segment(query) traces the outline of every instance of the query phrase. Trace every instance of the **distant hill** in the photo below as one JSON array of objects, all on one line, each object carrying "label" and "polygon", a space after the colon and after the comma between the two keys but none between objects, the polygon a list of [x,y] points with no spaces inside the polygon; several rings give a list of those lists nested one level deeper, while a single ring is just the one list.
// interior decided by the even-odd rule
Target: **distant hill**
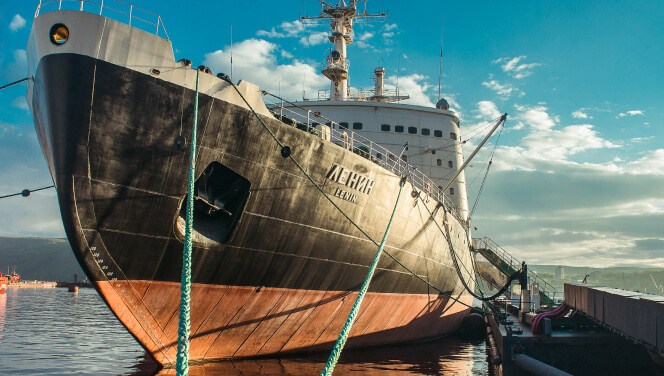
[{"label": "distant hill", "polygon": [[616,288],[632,291],[644,292],[649,294],[664,295],[664,268],[617,267],[599,268],[563,266],[564,272],[564,279],[555,279],[555,269],[557,265],[528,265],[529,269],[535,272],[558,291],[562,293],[564,283],[580,283],[585,277],[587,284],[592,285]]},{"label": "distant hill", "polygon": [[86,277],[77,262],[67,240],[50,238],[22,238],[0,237],[0,270],[3,274],[7,272],[8,267],[16,266],[16,271],[25,280],[43,280],[72,281],[77,273],[80,280]]}]

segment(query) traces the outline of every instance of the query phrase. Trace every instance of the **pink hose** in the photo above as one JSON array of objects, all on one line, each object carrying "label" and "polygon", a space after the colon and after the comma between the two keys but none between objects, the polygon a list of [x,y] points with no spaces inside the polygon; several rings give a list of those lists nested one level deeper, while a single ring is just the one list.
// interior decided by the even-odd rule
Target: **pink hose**
[{"label": "pink hose", "polygon": [[556,318],[561,317],[567,314],[570,309],[564,302],[560,306],[553,310],[548,312],[541,313],[535,316],[532,323],[532,330],[533,334],[537,334],[541,333],[539,326],[541,321],[545,318]]}]

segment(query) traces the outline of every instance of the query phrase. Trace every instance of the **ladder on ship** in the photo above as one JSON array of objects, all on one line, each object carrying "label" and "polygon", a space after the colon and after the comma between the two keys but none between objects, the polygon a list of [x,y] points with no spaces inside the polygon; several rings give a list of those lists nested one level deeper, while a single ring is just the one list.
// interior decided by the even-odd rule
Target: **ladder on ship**
[{"label": "ladder on ship", "polygon": [[[502,274],[507,277],[518,271],[523,263],[515,258],[487,236],[481,238],[473,238],[473,250],[481,255],[488,261]],[[530,282],[539,284],[539,292],[540,302],[549,306],[553,304],[556,291],[554,287],[545,281],[534,272],[528,270],[528,275]],[[499,283],[487,273],[479,273],[481,277],[491,285],[498,287]]]}]

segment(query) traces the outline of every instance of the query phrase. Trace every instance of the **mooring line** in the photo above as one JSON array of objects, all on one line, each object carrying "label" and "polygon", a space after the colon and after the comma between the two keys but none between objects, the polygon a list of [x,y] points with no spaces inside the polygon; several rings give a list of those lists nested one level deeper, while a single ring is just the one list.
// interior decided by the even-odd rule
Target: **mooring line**
[{"label": "mooring line", "polygon": [[[359,231],[370,241],[377,246],[380,245],[374,240],[337,205],[323,190],[294,158],[291,154],[291,150],[288,146],[284,146],[263,120],[256,112],[236,86],[227,75],[219,77],[230,84],[235,90],[250,110],[281,148],[282,156],[291,160],[305,176],[334,207]],[[474,309],[478,308],[468,304],[455,297],[450,293],[444,291],[433,285],[413,271],[387,251],[383,250],[385,254],[415,277],[439,293],[466,307]],[[483,313],[492,315],[494,313],[488,311],[480,310]]]},{"label": "mooring line", "polygon": [[406,179],[402,178],[399,185],[399,189],[395,204],[385,232],[374,259],[350,312],[326,364],[320,376],[331,376],[347,340],[353,325],[357,317],[362,302],[370,284],[385,244],[398,206],[400,196]]},{"label": "mooring line", "polygon": [[192,236],[193,224],[193,215],[196,157],[196,146],[197,128],[199,85],[199,72],[197,69],[196,78],[196,84],[194,106],[194,115],[191,144],[191,150],[187,204],[185,234],[183,257],[183,263],[181,281],[181,296],[178,334],[177,369],[177,376],[183,376],[188,375],[190,322],[190,308],[191,274]]}]

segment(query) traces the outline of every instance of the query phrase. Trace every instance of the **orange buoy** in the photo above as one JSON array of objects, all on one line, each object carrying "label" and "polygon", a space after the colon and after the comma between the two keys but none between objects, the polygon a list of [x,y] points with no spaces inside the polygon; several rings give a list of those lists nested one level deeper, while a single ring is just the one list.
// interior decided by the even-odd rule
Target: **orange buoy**
[{"label": "orange buoy", "polygon": [[74,285],[70,285],[68,288],[68,291],[71,292],[78,292],[78,286]]}]

